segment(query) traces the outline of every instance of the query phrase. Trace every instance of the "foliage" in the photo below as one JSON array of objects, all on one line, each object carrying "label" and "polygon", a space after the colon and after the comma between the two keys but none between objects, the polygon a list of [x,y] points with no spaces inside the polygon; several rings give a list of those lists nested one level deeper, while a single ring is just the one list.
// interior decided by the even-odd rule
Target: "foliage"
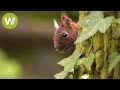
[{"label": "foliage", "polygon": [[120,19],[115,19],[113,22],[120,24]]},{"label": "foliage", "polygon": [[119,56],[117,52],[113,53],[115,54],[110,55],[110,62],[109,69],[109,73],[118,63],[119,61],[120,63],[120,54]]},{"label": "foliage", "polygon": [[21,74],[21,67],[18,62],[13,59],[9,58],[6,54],[1,48],[0,51],[0,78],[3,79],[8,79],[12,78],[10,79],[19,78]]},{"label": "foliage", "polygon": [[79,19],[78,24],[78,25],[82,25],[86,26],[82,32],[81,33],[79,38],[78,36],[78,38],[75,42],[75,44],[80,43],[81,43],[89,38],[97,33],[98,29],[101,33],[105,33],[107,29],[108,29],[112,22],[113,17],[111,16],[112,17],[108,17],[104,18],[103,13],[102,11],[94,11],[96,12],[91,12],[91,14],[90,14],[86,17],[82,19]]},{"label": "foliage", "polygon": [[90,53],[88,57],[86,58],[82,58],[78,61],[82,61],[80,62],[85,65],[86,69],[88,69],[90,72],[91,68],[91,67],[93,63],[95,57],[93,53]]},{"label": "foliage", "polygon": [[[75,52],[70,56],[69,57],[62,60],[59,64],[62,66],[64,66],[64,71],[63,71],[60,73],[55,75],[56,79],[63,78],[61,79],[65,78],[72,68],[73,73],[74,74],[70,75],[70,78],[86,79],[89,78],[105,78],[112,77],[112,75],[116,76],[114,77],[119,77],[117,76],[120,72],[118,70],[120,69],[116,66],[118,65],[120,60],[120,56],[118,52],[116,52],[113,51],[116,50],[114,46],[111,50],[110,45],[111,44],[112,46],[112,40],[114,41],[116,40],[112,37],[114,36],[110,36],[114,31],[111,32],[110,26],[116,23],[120,24],[120,19],[115,19],[115,17],[111,15],[112,16],[106,16],[105,18],[105,12],[101,11],[90,11],[89,15],[86,16],[81,18],[81,16],[80,16],[79,17],[78,25],[83,26],[82,32],[81,30],[79,30],[79,34],[77,39],[74,44],[77,46],[78,46],[79,44],[80,48],[76,48]],[[84,43],[89,41],[90,39],[91,41],[91,42],[89,46],[84,46]],[[87,50],[90,45],[90,49],[91,50],[88,50],[84,51],[84,54],[82,50],[86,48]],[[114,74],[112,74],[111,73],[113,69],[115,70]],[[74,53],[78,50],[80,50],[80,52],[78,53]],[[99,44],[103,43],[102,44],[104,45],[97,45]],[[112,53],[110,52],[114,52],[115,53]],[[110,53],[112,55],[109,55]],[[79,56],[83,55],[82,56],[82,57]],[[95,66],[93,64],[94,62]],[[94,68],[91,67],[94,66]],[[81,12],[83,11],[79,11]],[[79,12],[79,16],[80,14]],[[113,30],[115,30],[114,28]],[[115,35],[117,35],[116,33]],[[72,59],[73,58],[75,59]]]},{"label": "foliage", "polygon": [[55,75],[55,78],[60,79],[62,79],[66,77],[68,73],[69,72],[73,69],[77,59],[79,58],[80,55],[81,57],[81,52],[79,50],[75,50],[72,55],[67,58],[64,59],[59,62],[58,64],[64,67],[64,71],[61,72]]}]

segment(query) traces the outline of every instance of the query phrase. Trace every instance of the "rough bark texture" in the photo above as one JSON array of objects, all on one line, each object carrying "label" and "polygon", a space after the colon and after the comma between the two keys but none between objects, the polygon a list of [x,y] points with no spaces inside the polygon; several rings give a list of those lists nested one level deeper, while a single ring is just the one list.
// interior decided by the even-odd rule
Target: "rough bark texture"
[{"label": "rough bark texture", "polygon": [[[120,53],[120,25],[115,23],[110,26],[110,28],[106,31],[107,32],[103,34],[99,32],[98,32],[92,37],[89,39],[85,41],[81,44],[76,45],[76,49],[78,49],[84,53],[84,56],[88,56],[90,52],[94,53],[95,57],[95,61],[92,66],[92,70],[91,71],[87,71],[87,70],[83,72],[81,68],[85,67],[83,66],[84,67],[79,66],[75,66],[74,71],[73,79],[74,77],[74,79],[78,79],[80,75],[86,72],[90,74],[90,78],[97,79],[116,79],[120,78],[120,62],[109,74],[108,70],[109,62],[109,55],[110,55],[115,52],[116,52]],[[105,18],[107,16],[111,16],[111,15],[115,17],[116,18],[120,18],[120,12],[118,11],[108,11],[104,12],[104,14]],[[81,18],[87,15],[87,12],[82,11],[80,16]]]}]

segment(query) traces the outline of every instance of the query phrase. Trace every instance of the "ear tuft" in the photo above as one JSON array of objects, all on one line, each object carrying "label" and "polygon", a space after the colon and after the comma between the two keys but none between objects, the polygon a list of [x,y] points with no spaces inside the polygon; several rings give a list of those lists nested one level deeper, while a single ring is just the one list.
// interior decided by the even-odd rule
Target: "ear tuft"
[{"label": "ear tuft", "polygon": [[57,29],[59,28],[59,26],[55,19],[53,19],[54,24],[54,28]]}]

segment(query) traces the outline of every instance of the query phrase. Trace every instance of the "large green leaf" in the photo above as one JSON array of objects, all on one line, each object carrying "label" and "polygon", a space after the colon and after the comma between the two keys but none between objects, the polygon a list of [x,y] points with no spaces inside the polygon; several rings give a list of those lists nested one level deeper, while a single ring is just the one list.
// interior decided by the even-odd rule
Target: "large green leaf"
[{"label": "large green leaf", "polygon": [[75,50],[72,55],[67,58],[64,59],[57,63],[60,65],[64,67],[64,71],[63,71],[59,73],[54,76],[56,79],[64,79],[71,70],[73,69],[77,59],[83,54],[78,50]]},{"label": "large green leaf", "polygon": [[[98,31],[97,27],[99,23],[98,20],[99,19],[96,20],[92,23],[95,23],[91,25],[83,29],[83,30],[80,35],[75,42],[75,44],[80,43],[81,43],[86,40],[92,36]],[[96,24],[96,25],[95,26],[95,24]],[[93,25],[94,25],[94,26],[93,27]]]},{"label": "large green leaf", "polygon": [[90,72],[91,68],[91,67],[93,63],[95,57],[93,53],[89,53],[91,54],[86,58],[83,58],[79,60],[85,65],[86,69],[88,69]]},{"label": "large green leaf", "polygon": [[117,55],[119,54],[115,52],[114,54],[110,55],[110,63],[109,68],[109,72],[119,63],[120,59],[120,55]]},{"label": "large green leaf", "polygon": [[78,24],[79,25],[84,25],[85,27],[83,30],[80,34],[80,35],[75,42],[75,44],[80,43],[81,43],[89,38],[94,35],[95,35],[96,32],[97,34],[98,29],[101,33],[105,33],[107,29],[108,29],[112,22],[113,17],[109,17],[103,18],[103,13],[104,12],[100,11],[95,12],[97,11],[93,12],[95,11],[91,11],[90,15],[89,15],[82,19],[79,19]]},{"label": "large green leaf", "polygon": [[90,11],[90,14],[87,16],[83,18],[80,18],[79,16],[79,21],[77,23],[78,25],[82,25],[80,24],[87,26],[87,25],[91,25],[91,23],[93,23],[95,19],[103,18],[103,12],[101,11]]}]

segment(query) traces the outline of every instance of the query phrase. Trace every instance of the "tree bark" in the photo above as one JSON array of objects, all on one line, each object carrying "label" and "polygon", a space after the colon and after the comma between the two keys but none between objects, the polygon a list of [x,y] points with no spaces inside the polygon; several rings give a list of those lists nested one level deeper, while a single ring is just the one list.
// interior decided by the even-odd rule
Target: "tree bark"
[{"label": "tree bark", "polygon": [[[108,69],[108,67],[110,63],[109,61],[109,57],[112,53],[116,52],[120,53],[120,25],[116,23],[112,23],[112,24],[109,28],[104,34],[99,32],[99,31],[92,37],[89,39],[80,44],[78,44],[76,45],[76,49],[78,49],[84,53],[84,57],[85,56],[87,57],[91,52],[94,53],[95,57],[95,60],[92,66],[92,70],[90,71],[85,70],[84,73],[81,68],[84,68],[84,65],[83,67],[79,66],[75,66],[74,71],[73,77],[74,79],[78,79],[81,74],[85,73],[89,73],[90,77],[88,78],[93,79],[119,79],[120,77],[120,63],[118,64],[117,65],[109,74]],[[119,18],[120,18],[120,12],[118,11],[108,11],[104,12],[104,17],[110,16],[114,16],[116,19]],[[81,11],[80,15],[80,19],[81,18],[85,17],[88,13],[89,12]]]}]

